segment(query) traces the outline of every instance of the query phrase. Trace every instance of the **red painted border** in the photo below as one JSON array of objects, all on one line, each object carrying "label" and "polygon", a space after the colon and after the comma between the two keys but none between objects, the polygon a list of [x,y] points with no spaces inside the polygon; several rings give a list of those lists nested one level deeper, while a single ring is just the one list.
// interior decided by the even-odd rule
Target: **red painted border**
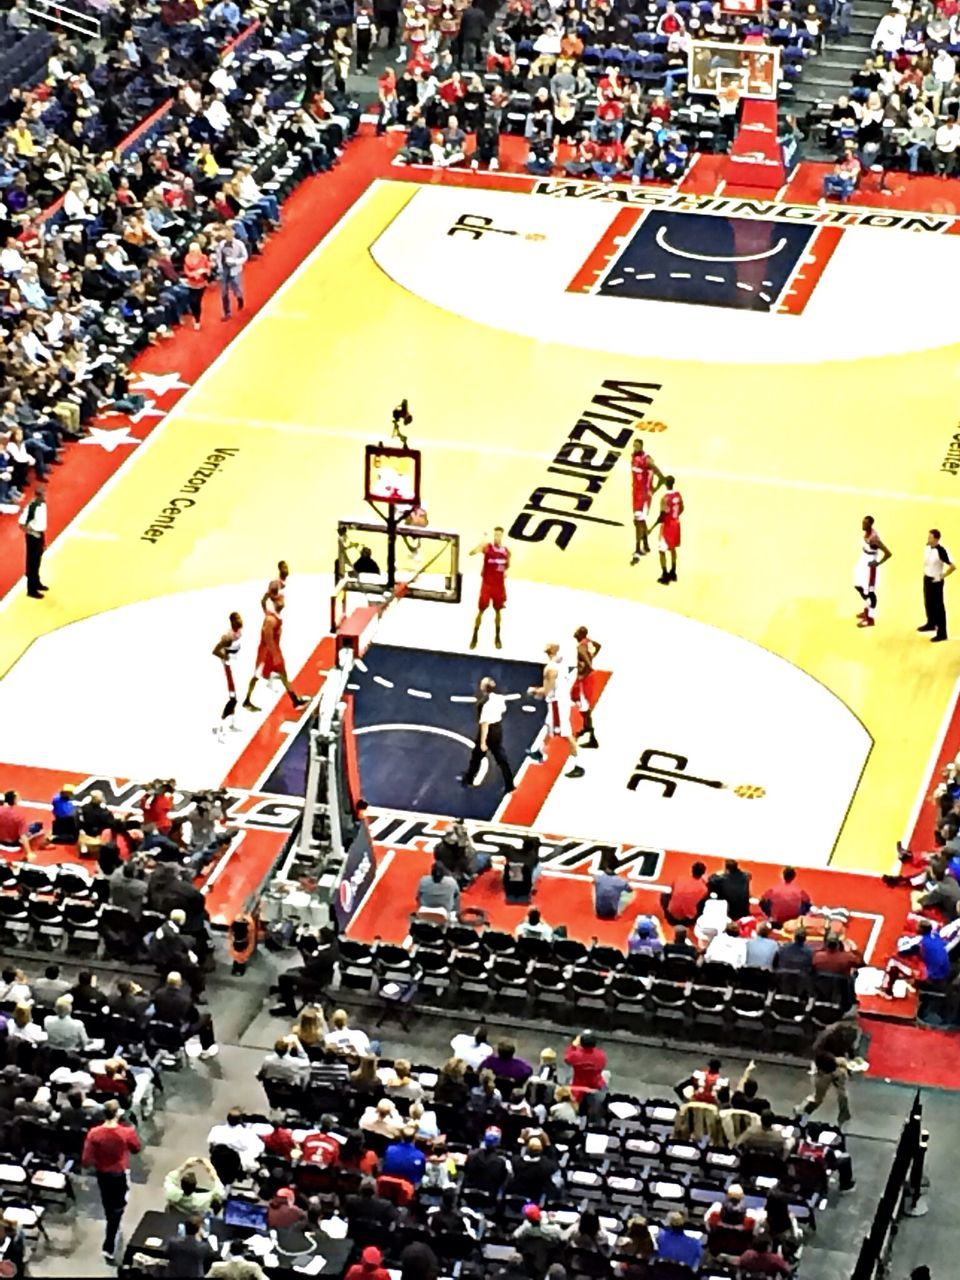
[{"label": "red painted border", "polygon": [[843,235],[843,227],[819,227],[812,239],[804,257],[801,270],[794,276],[787,294],[782,305],[777,308],[778,312],[798,315],[802,312],[809,301]]},{"label": "red painted border", "polygon": [[622,240],[630,234],[646,211],[638,208],[622,208],[604,234],[594,247],[567,287],[567,292],[591,293],[596,287],[599,279],[622,246]]}]

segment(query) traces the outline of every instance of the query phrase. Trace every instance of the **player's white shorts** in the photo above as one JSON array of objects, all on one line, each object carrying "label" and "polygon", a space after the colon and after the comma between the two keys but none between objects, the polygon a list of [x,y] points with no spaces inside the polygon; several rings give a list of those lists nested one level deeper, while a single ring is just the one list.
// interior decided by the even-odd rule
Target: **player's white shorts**
[{"label": "player's white shorts", "polygon": [[869,594],[876,593],[878,565],[876,559],[862,554],[856,563],[853,580],[855,588]]},{"label": "player's white shorts", "polygon": [[571,713],[572,709],[572,701],[568,698],[547,703],[546,727],[549,735],[563,737],[572,737]]},{"label": "player's white shorts", "polygon": [[634,520],[638,522],[642,521],[646,523],[649,519],[650,504],[648,499],[648,501],[638,508],[639,507],[634,507]]}]

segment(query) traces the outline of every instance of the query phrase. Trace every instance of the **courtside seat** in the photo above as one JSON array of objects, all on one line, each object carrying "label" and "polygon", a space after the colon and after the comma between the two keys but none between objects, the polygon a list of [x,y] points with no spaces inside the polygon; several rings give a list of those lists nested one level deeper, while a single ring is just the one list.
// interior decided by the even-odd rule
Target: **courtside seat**
[{"label": "courtside seat", "polygon": [[491,995],[489,961],[479,954],[459,953],[453,954],[451,966],[458,993],[465,1006],[472,1009],[484,1009]]},{"label": "courtside seat", "polygon": [[626,973],[615,973],[610,976],[609,987],[609,997],[611,1008],[611,1019],[614,1025],[625,1030],[638,1030],[648,1019],[648,998],[647,985],[642,978]]},{"label": "courtside seat", "polygon": [[711,986],[702,986],[698,983],[693,985],[689,997],[689,1004],[698,1033],[708,1033],[712,1030],[721,1032],[727,1028],[729,1014],[727,989]]},{"label": "courtside seat", "polygon": [[569,1008],[568,982],[564,970],[558,965],[546,963],[534,963],[531,967],[529,974],[530,989],[534,1006],[537,1010]]},{"label": "courtside seat", "polygon": [[553,942],[553,957],[559,963],[565,965],[575,965],[586,959],[588,952],[587,946],[578,940],[569,938],[555,938]]},{"label": "courtside seat", "polygon": [[527,970],[527,963],[516,956],[506,955],[499,955],[492,958],[490,980],[498,1005],[503,1008],[519,1012],[525,1008],[529,997]]},{"label": "courtside seat", "polygon": [[511,934],[499,930],[487,929],[480,936],[481,947],[488,957],[501,956],[514,956],[516,952],[516,941]]},{"label": "courtside seat", "polygon": [[89,953],[97,952],[100,942],[99,920],[102,909],[95,899],[66,898],[63,903],[63,921],[66,950],[76,949]]},{"label": "courtside seat", "polygon": [[2,894],[0,898],[0,930],[12,937],[15,942],[22,944],[30,935],[31,927],[28,917],[27,908],[18,895]]},{"label": "courtside seat", "polygon": [[425,948],[417,948],[414,954],[415,960],[419,968],[419,983],[421,991],[432,1003],[442,1004],[450,986],[452,978],[452,969],[445,953]]},{"label": "courtside seat", "polygon": [[63,915],[60,905],[56,900],[44,898],[32,898],[28,903],[27,912],[34,943],[39,949],[53,949],[59,946],[64,936]]},{"label": "courtside seat", "polygon": [[604,1026],[610,1021],[609,999],[611,976],[607,973],[586,969],[574,969],[569,981],[569,989],[578,1014],[590,1013],[592,1017],[581,1020]]},{"label": "courtside seat", "polygon": [[686,984],[656,978],[652,980],[649,992],[649,1004],[654,1020],[659,1023],[668,1023],[683,1028],[690,1017],[690,1008],[688,1004]]}]

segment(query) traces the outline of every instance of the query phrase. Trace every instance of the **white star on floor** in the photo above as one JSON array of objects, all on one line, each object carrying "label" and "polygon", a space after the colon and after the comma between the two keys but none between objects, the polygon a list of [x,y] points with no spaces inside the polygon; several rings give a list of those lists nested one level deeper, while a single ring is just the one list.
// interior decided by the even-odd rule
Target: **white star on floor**
[{"label": "white star on floor", "polygon": [[144,406],[135,413],[130,414],[129,418],[132,423],[138,423],[145,417],[155,417],[160,418],[165,416],[166,410],[158,409],[154,400],[146,400]]},{"label": "white star on floor", "polygon": [[96,445],[111,453],[123,445],[136,446],[141,442],[130,433],[129,427],[125,426],[117,428],[104,428],[93,426],[89,430],[89,434],[81,440],[80,444],[89,445]]},{"label": "white star on floor", "polygon": [[132,389],[138,392],[147,392],[160,398],[171,390],[188,388],[190,384],[181,380],[179,373],[167,373],[161,374],[145,372],[139,372],[137,376],[137,382],[131,385]]}]

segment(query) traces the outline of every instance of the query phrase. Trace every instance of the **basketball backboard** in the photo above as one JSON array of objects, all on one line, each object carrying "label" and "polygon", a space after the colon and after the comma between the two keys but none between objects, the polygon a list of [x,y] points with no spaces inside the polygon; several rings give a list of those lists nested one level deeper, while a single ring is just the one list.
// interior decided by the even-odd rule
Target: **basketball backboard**
[{"label": "basketball backboard", "polygon": [[[396,531],[395,552],[396,556],[395,581],[406,588],[404,594],[410,598],[456,603],[460,600],[461,578],[459,566],[459,534],[417,526],[400,524]],[[386,524],[345,519],[338,522],[337,554],[335,577],[340,589],[382,597],[389,592],[387,577],[389,532]]]},{"label": "basketball backboard", "polygon": [[778,91],[780,52],[778,48],[758,43],[724,43],[695,40],[690,46],[688,88],[690,93],[718,95],[725,89],[737,88],[743,96],[772,100],[776,100]]}]

